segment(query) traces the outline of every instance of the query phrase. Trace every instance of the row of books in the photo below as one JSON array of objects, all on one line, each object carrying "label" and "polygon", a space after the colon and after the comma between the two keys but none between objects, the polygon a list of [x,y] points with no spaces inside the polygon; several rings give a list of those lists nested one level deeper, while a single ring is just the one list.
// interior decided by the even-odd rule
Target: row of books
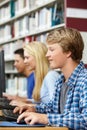
[{"label": "row of books", "polygon": [[40,41],[44,43],[45,45],[46,41],[47,33],[42,33],[44,34],[41,34],[33,36],[28,36],[24,38],[23,42],[26,44],[33,41]]},{"label": "row of books", "polygon": [[[46,42],[47,33],[43,33],[45,34],[41,34],[37,36],[28,36],[24,38],[24,39],[9,43],[5,44],[3,44],[4,53],[5,59],[5,61],[9,61],[14,60],[14,51],[18,49],[18,48],[22,48],[24,45],[25,44],[26,44],[32,41],[40,41],[44,43]],[[10,66],[9,69],[7,64],[6,70],[11,70],[11,67],[13,71],[13,67]]]},{"label": "row of books", "polygon": [[[41,0],[43,1],[39,0],[10,0],[10,2],[9,2],[0,8],[0,23],[3,23],[3,21],[6,21],[12,17],[19,15],[23,13],[32,9],[32,8],[40,6],[40,5],[45,3],[48,2],[47,0]],[[50,2],[50,0],[49,1]]]},{"label": "row of books", "polygon": [[[8,43],[10,44],[4,44],[3,47],[4,51],[5,61],[13,60],[14,58],[14,51],[18,49],[18,48],[22,48],[24,43],[23,40],[17,40],[19,41]],[[8,67],[7,69],[9,70]]]},{"label": "row of books", "polygon": [[11,37],[11,27],[8,23],[8,25],[2,26],[0,28],[0,42],[7,41],[10,39],[11,39],[12,35]]},{"label": "row of books", "polygon": [[[52,7],[48,8],[45,7],[38,11],[36,11],[36,12],[29,15],[24,16],[17,20],[13,23],[9,25],[7,25],[0,27],[0,39],[1,43],[4,37],[4,41],[5,39],[7,42],[7,38],[14,38],[27,35],[33,33],[43,30],[48,29],[46,28],[50,29],[49,28],[59,24],[64,23],[64,19],[63,6],[62,4],[55,3]],[[2,39],[2,35],[3,37]]]},{"label": "row of books", "polygon": [[[29,10],[31,10],[36,7],[40,6],[48,2],[48,0],[41,0],[43,1],[39,0],[15,0],[17,1],[12,1],[11,4],[12,7],[12,3],[15,7],[14,13],[16,16],[24,12],[25,10],[25,12]],[[49,0],[49,2],[51,1],[53,0]]]},{"label": "row of books", "polygon": [[10,8],[9,4],[6,4],[6,5],[0,8],[0,23],[3,23],[3,21],[8,21],[6,20],[10,19]]},{"label": "row of books", "polygon": [[6,92],[11,95],[11,94],[14,95],[18,95],[24,97],[28,96],[27,95],[27,81],[25,77],[19,77],[15,76],[17,77],[11,78],[6,79]]}]

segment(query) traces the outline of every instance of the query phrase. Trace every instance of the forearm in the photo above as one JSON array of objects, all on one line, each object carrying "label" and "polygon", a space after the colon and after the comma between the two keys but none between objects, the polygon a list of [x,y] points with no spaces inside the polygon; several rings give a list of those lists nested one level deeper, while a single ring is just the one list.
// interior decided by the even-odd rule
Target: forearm
[{"label": "forearm", "polygon": [[70,113],[72,112],[64,114],[60,114],[54,113],[56,114],[50,114],[50,113],[46,115],[48,115],[49,123],[50,125],[57,126],[62,127],[60,126],[65,126],[69,128],[76,129],[74,130],[80,129],[78,130],[87,129],[87,122],[86,124],[87,120],[87,115],[81,115],[81,113],[76,113],[78,114],[74,113]]},{"label": "forearm", "polygon": [[37,112],[42,113],[48,113],[49,111],[49,113],[53,111],[51,108],[52,108],[52,103],[44,104],[46,103],[40,103],[38,106],[38,103],[35,107]]}]

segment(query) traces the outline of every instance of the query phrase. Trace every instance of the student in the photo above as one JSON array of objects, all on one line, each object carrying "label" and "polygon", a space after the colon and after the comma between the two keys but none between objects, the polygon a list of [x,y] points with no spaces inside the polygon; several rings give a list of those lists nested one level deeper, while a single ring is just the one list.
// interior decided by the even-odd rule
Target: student
[{"label": "student", "polygon": [[[61,76],[60,77],[56,82],[56,88],[53,100],[51,103],[49,101],[48,105],[44,106],[38,106],[38,108],[36,108],[32,107],[31,110],[29,106],[27,109],[28,110],[24,112],[18,117],[17,122],[18,122],[23,118],[25,118],[25,122],[28,124],[40,123],[47,124],[54,126],[67,127],[76,130],[86,130],[87,128],[87,69],[85,69],[84,65],[85,64],[81,61],[84,47],[83,39],[82,39],[81,35],[78,30],[70,28],[60,28],[60,29],[50,32],[47,37],[47,41],[48,51],[46,55],[49,61],[50,65],[51,68],[55,69],[60,68],[62,72]],[[17,108],[15,108],[14,112],[18,111],[17,110]],[[31,111],[33,112],[27,112],[30,111]],[[37,112],[39,112],[41,113],[37,113]]]},{"label": "student", "polygon": [[[54,87],[55,85],[55,80],[58,78],[59,74],[59,73],[53,70],[48,71],[49,69],[49,64],[47,58],[46,59],[47,48],[45,44],[41,42],[35,41],[33,42],[32,42],[24,46],[24,56],[25,58],[24,63],[25,63],[27,67],[32,68],[33,68],[35,76],[35,86],[33,92],[33,102],[48,102],[49,99],[53,98]],[[42,84],[43,81],[43,86]]]},{"label": "student", "polygon": [[24,52],[23,48],[19,48],[21,49],[17,49],[14,53],[14,65],[18,72],[19,73],[24,75],[27,79],[27,98],[24,98],[23,98],[19,96],[15,96],[9,95],[5,93],[4,92],[3,96],[8,98],[10,100],[16,99],[17,100],[23,101],[27,101],[27,99],[28,97],[30,100],[32,97],[32,95],[35,83],[34,74],[33,69],[27,69],[27,67],[24,62]]}]

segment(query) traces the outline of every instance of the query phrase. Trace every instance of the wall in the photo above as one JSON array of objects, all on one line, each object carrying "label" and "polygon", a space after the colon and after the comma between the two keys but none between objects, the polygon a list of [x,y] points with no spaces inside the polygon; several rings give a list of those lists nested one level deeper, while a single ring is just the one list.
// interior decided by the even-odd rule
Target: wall
[{"label": "wall", "polygon": [[87,0],[74,0],[76,1],[72,0],[65,0],[65,12],[66,20],[65,18],[66,26],[69,27],[75,28],[77,29],[81,32],[84,42],[85,46],[84,49],[83,56],[82,60],[85,61],[83,62],[87,64]]}]

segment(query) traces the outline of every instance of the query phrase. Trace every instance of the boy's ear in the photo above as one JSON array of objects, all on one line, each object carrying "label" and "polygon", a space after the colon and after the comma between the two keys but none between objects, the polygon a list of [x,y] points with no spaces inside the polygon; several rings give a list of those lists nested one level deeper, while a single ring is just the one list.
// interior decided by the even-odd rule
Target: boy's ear
[{"label": "boy's ear", "polygon": [[67,58],[71,56],[71,51],[70,51],[68,52],[67,53]]}]

